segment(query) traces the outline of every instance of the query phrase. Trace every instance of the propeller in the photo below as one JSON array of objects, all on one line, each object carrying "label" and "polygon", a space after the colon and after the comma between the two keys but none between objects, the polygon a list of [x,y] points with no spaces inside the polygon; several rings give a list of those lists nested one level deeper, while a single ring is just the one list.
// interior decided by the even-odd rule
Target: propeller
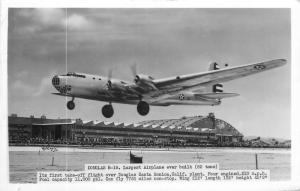
[{"label": "propeller", "polygon": [[111,90],[112,86],[111,77],[112,79],[112,69],[109,69],[108,73],[108,77],[107,80],[108,78],[107,83],[106,85],[108,90]]},{"label": "propeller", "polygon": [[130,66],[132,67],[130,67],[133,75],[136,76],[137,74],[137,65],[135,61],[133,65]]},{"label": "propeller", "polygon": [[131,67],[131,71],[134,77],[134,82],[137,83],[140,79],[138,75],[137,74],[137,65],[135,61],[133,65],[131,65],[130,69]]}]

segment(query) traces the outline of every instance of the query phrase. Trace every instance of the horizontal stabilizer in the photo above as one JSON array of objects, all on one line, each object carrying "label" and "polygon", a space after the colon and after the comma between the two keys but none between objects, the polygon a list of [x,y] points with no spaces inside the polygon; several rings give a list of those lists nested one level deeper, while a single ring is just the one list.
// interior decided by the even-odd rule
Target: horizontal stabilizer
[{"label": "horizontal stabilizer", "polygon": [[203,98],[214,99],[220,99],[232,97],[239,96],[239,94],[235,93],[202,93],[200,94],[196,94],[196,96],[199,96]]}]

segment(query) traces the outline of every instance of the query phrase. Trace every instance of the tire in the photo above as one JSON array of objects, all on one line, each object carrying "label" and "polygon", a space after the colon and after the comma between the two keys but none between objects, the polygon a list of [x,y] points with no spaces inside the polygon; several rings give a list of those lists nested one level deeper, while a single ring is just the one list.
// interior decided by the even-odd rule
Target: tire
[{"label": "tire", "polygon": [[72,101],[68,101],[67,103],[67,107],[69,110],[73,110],[75,107],[75,103]]},{"label": "tire", "polygon": [[114,112],[112,105],[108,104],[106,106],[105,104],[102,108],[102,113],[105,118],[111,118],[113,116]]},{"label": "tire", "polygon": [[140,115],[144,116],[148,114],[150,110],[149,104],[148,103],[144,101],[140,101],[137,106],[137,110]]}]

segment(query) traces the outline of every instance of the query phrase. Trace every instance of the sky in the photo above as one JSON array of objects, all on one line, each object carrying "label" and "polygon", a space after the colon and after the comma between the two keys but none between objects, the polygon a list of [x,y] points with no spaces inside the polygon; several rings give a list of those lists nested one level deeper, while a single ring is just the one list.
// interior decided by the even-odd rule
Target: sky
[{"label": "sky", "polygon": [[[136,122],[153,119],[165,119],[201,115],[206,116],[209,112],[213,112],[217,118],[225,120],[246,136],[276,137],[290,139],[291,91],[291,40],[290,9],[106,9],[47,9],[9,8],[8,30],[8,114],[15,113],[21,116],[28,116],[33,115],[37,117],[45,115],[49,118],[80,118],[84,120],[92,120],[124,122]],[[165,107],[151,106],[148,116],[141,116],[137,113],[135,105],[113,104],[115,112],[113,118],[107,119],[102,116],[101,107],[107,103],[75,98],[76,108],[72,111],[66,110],[66,98],[50,94],[57,91],[51,85],[51,78],[56,74],[63,74],[67,72],[80,72],[106,76],[109,70],[113,68],[113,78],[134,81],[130,68],[136,62],[139,73],[148,74],[156,78],[160,78],[207,71],[211,62],[218,62],[221,66],[227,63],[231,66],[236,66],[280,58],[287,59],[287,64],[282,67],[247,77],[224,83],[225,92],[240,93],[238,97],[223,99],[222,104],[218,106],[173,106]]]}]

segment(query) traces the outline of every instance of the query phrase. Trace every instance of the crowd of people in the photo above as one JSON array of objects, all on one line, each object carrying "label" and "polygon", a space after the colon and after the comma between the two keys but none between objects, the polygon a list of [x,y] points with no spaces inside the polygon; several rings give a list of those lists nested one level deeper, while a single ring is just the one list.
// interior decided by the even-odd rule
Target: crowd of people
[{"label": "crowd of people", "polygon": [[80,138],[75,140],[57,139],[50,139],[38,137],[33,138],[22,138],[11,140],[9,141],[10,145],[26,145],[30,146],[41,145],[63,145],[82,146],[99,147],[103,146],[110,147],[156,147],[160,148],[167,147],[211,147],[209,146],[218,147],[285,147],[281,145],[269,145],[255,142],[251,141],[231,142],[220,142],[216,140],[209,140],[205,141],[197,139],[190,139],[170,138],[158,139],[157,137],[149,138],[117,138],[113,137],[91,138]]},{"label": "crowd of people", "polygon": [[18,139],[10,140],[10,145],[33,145],[31,146],[38,145],[72,145],[77,146],[75,145],[82,146],[101,146],[124,147],[160,147],[158,148],[165,147],[184,147],[207,146],[212,146],[212,143],[206,142],[201,142],[194,140],[186,140],[173,138],[171,139],[166,138],[164,139],[159,139],[155,137],[153,138],[112,138],[114,137],[106,138],[80,138],[76,140],[56,139],[50,139],[38,137],[34,137],[36,138],[22,139],[23,138]]},{"label": "crowd of people", "polygon": [[68,144],[69,141],[61,139],[47,139],[39,137],[35,137],[33,138],[22,138],[11,140],[9,140],[9,143],[12,144],[31,145],[40,144],[48,145],[49,144]]}]

